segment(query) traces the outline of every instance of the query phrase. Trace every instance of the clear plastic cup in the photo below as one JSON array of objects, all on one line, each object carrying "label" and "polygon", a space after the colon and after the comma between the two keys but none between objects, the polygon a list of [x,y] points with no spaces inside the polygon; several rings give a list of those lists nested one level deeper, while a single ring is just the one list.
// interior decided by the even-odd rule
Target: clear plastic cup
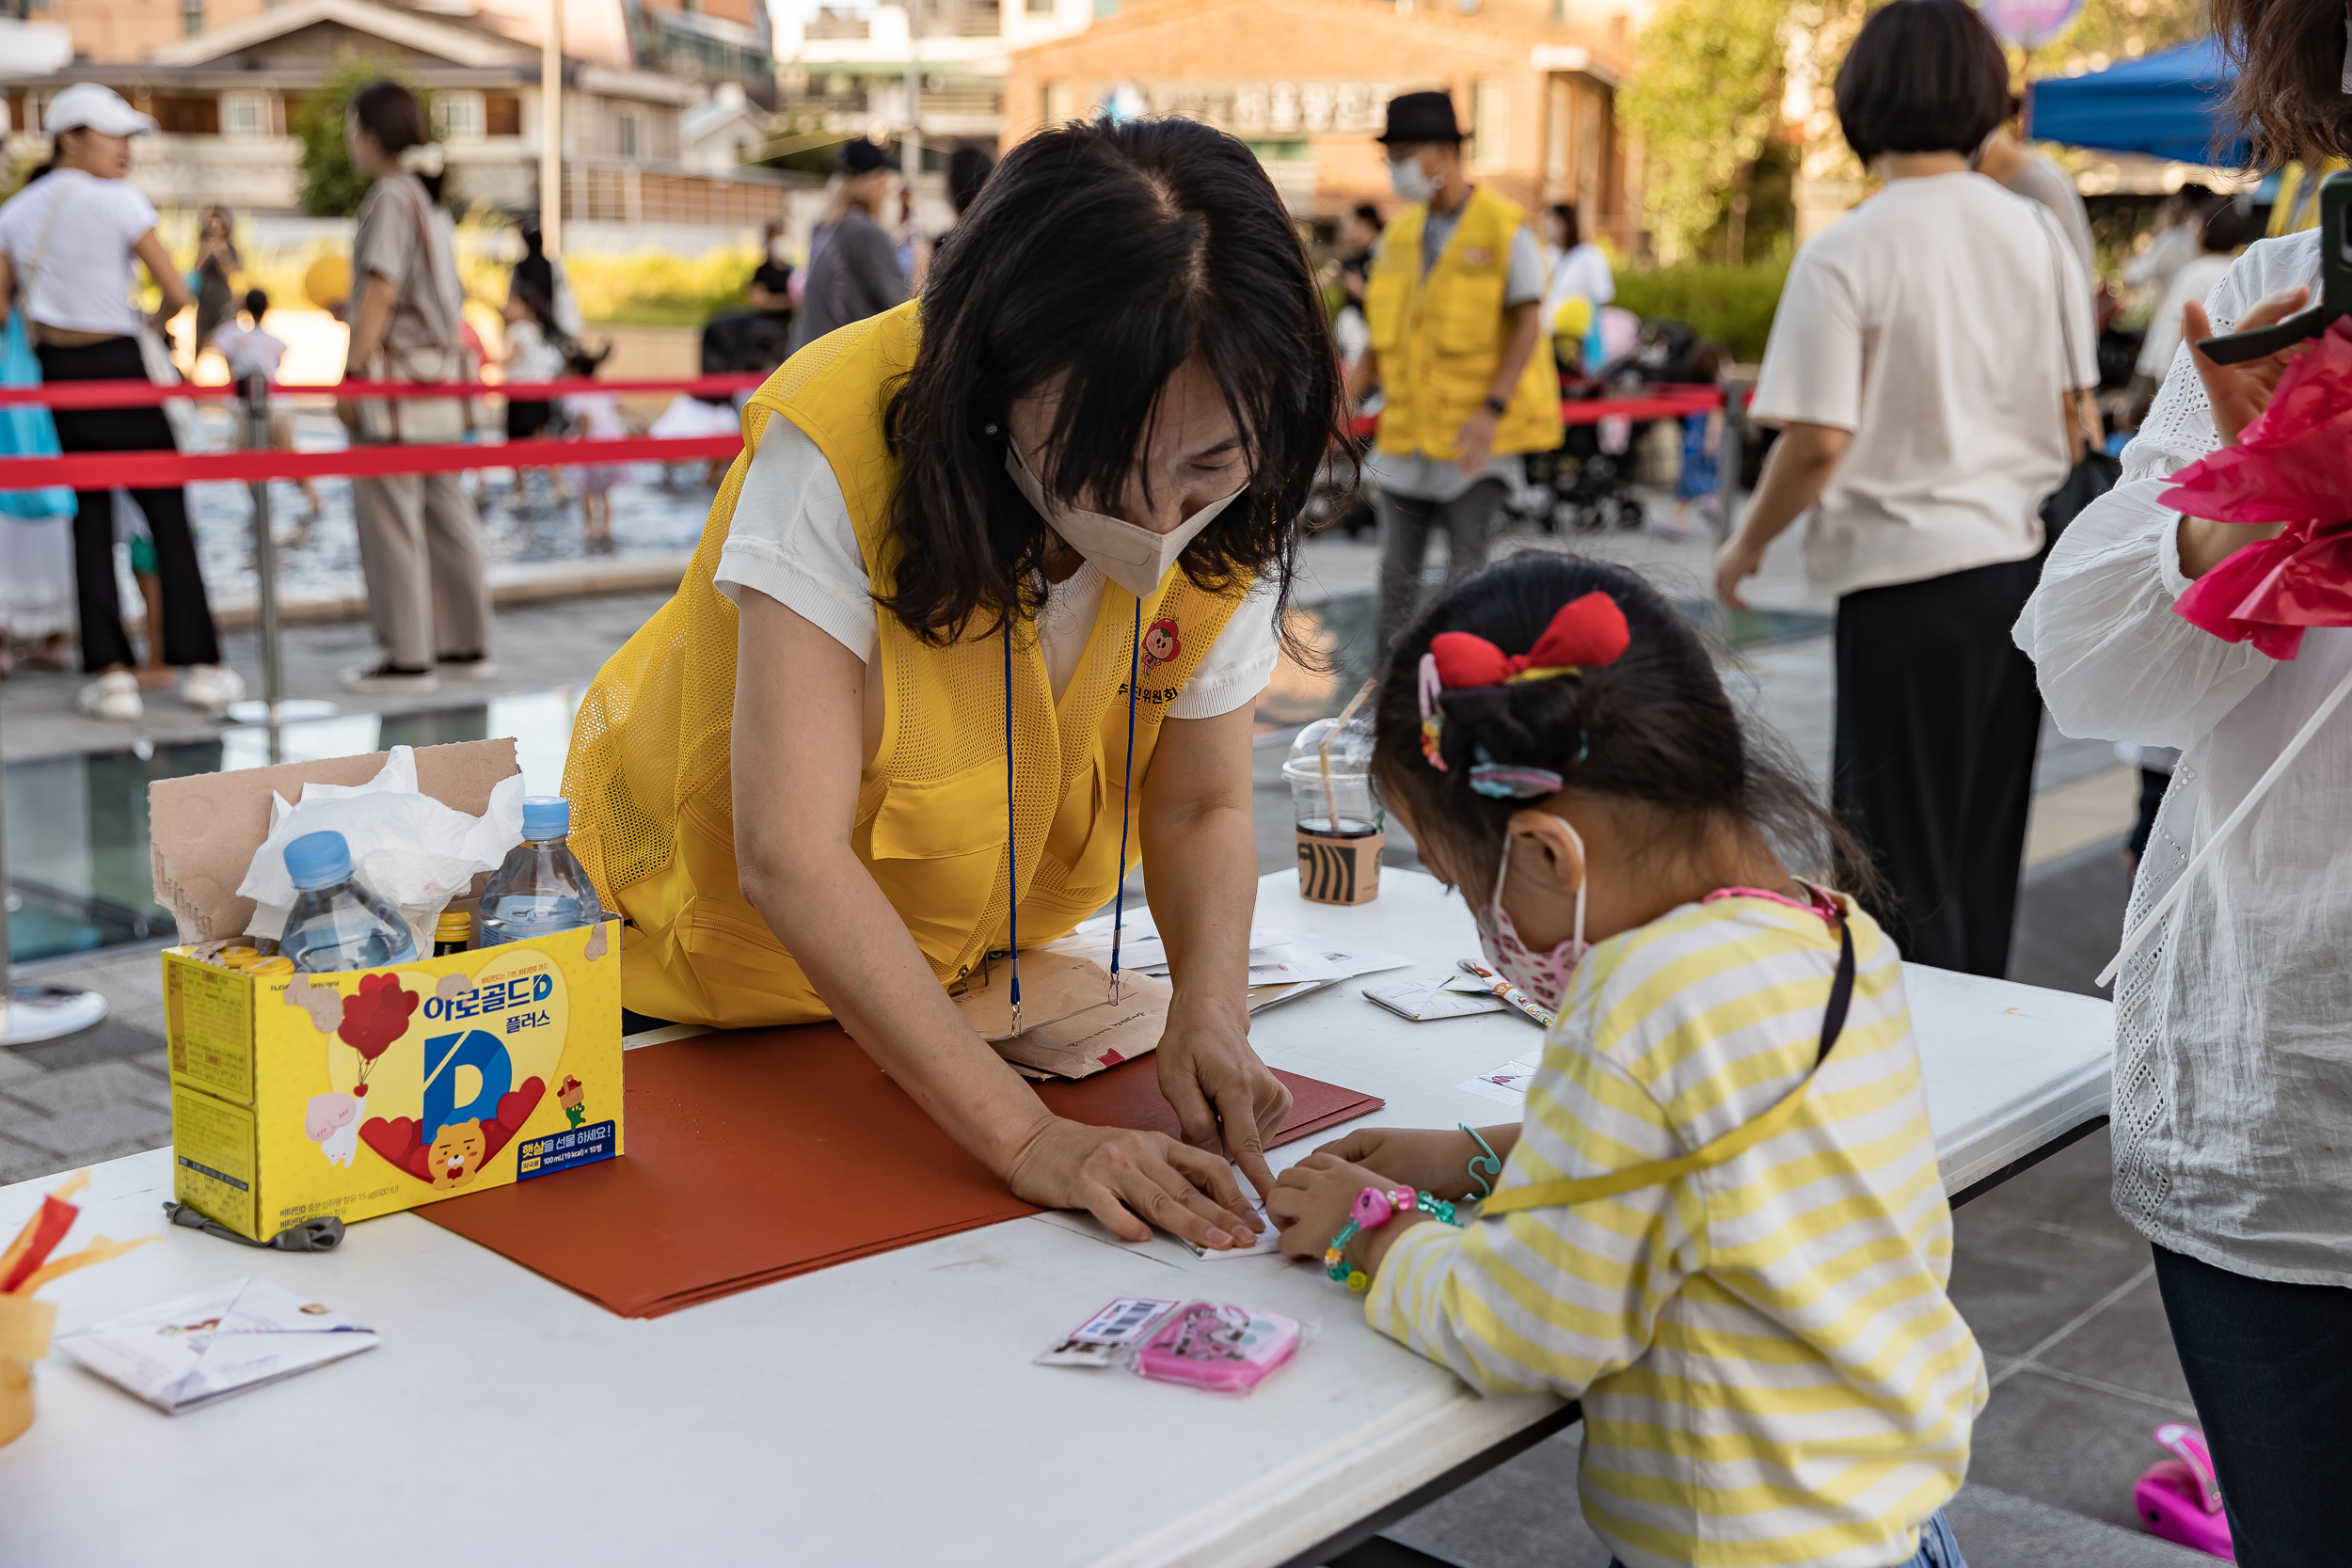
[{"label": "clear plastic cup", "polygon": [[1385,815],[1374,792],[1371,772],[1373,729],[1370,714],[1361,714],[1343,726],[1333,718],[1308,724],[1295,739],[1282,769],[1293,798],[1301,895],[1311,901],[1346,905],[1364,904],[1377,897],[1380,862],[1385,844]]}]

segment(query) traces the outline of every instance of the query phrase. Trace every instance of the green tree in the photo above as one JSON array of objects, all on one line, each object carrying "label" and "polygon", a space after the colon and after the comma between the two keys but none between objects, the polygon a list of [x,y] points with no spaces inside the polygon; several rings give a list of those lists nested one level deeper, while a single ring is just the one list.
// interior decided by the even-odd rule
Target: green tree
[{"label": "green tree", "polygon": [[1640,38],[1635,78],[1619,98],[1621,119],[1644,140],[1644,198],[1650,223],[1669,259],[1694,253],[1722,216],[1740,172],[1756,159],[1777,117],[1786,47],[1787,0],[1663,0]]},{"label": "green tree", "polygon": [[311,216],[344,217],[355,215],[372,181],[352,167],[345,140],[345,106],[354,93],[372,80],[388,75],[419,95],[428,127],[432,126],[432,97],[398,61],[388,57],[339,53],[330,74],[318,89],[302,97],[291,116],[289,129],[297,143],[298,198],[305,213]]}]

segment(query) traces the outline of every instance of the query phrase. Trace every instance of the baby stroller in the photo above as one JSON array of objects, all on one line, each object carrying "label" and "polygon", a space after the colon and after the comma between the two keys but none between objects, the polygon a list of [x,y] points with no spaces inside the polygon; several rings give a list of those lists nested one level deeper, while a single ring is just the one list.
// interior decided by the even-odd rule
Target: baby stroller
[{"label": "baby stroller", "polygon": [[[1549,533],[1567,528],[1585,532],[1639,529],[1645,521],[1644,508],[1631,490],[1635,451],[1650,421],[1632,423],[1620,420],[1567,424],[1558,450],[1528,458],[1529,490],[1514,509]],[[1698,336],[1687,324],[1662,318],[1645,319],[1610,306],[1601,311],[1600,333],[1603,361],[1596,373],[1584,374],[1580,359],[1563,367],[1563,396],[1565,403],[1639,395],[1647,383],[1673,380]]]}]

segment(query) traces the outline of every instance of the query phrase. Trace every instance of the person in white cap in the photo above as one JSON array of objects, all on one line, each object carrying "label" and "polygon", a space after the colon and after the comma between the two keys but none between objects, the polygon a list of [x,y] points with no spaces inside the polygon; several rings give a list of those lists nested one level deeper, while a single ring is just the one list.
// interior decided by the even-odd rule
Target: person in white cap
[{"label": "person in white cap", "polygon": [[[136,334],[151,325],[156,329],[191,303],[189,292],[156,231],[155,207],[128,180],[131,138],[156,133],[156,122],[104,86],[82,82],[51,99],[43,125],[53,139],[53,162],[0,208],[0,313],[22,305],[46,381],[147,379]],[[215,710],[244,696],[243,680],[223,665],[182,486],[133,489],[154,544],[162,584],[162,626],[146,629],[150,641],[160,640],[164,663],[183,668],[181,695],[193,707]],[[79,695],[78,706],[90,716],[129,723],[144,717],[132,647],[120,618],[114,554],[114,507],[107,488],[78,491],[74,534],[77,600],[85,670],[96,677]],[[174,450],[172,436],[160,406],[56,410],[58,443],[66,452]],[[132,297],[134,258],[144,263],[163,294],[162,309],[145,322]]]}]

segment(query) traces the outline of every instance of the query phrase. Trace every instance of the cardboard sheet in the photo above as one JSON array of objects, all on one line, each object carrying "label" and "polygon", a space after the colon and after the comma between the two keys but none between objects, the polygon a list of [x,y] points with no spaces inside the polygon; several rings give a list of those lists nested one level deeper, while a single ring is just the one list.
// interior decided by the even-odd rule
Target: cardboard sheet
[{"label": "cardboard sheet", "polygon": [[[428,1206],[420,1214],[627,1317],[652,1317],[801,1273],[1037,1212],[954,1143],[835,1025],[701,1036],[635,1050],[627,1054],[627,1153],[615,1161]],[[1174,1113],[1158,1092],[1155,1063],[1148,1057],[1077,1082],[1038,1085],[1056,1113],[1089,1123],[1177,1132]],[[1295,1101],[1276,1143],[1300,1139],[1382,1106],[1381,1101],[1315,1080],[1280,1072]]]}]

